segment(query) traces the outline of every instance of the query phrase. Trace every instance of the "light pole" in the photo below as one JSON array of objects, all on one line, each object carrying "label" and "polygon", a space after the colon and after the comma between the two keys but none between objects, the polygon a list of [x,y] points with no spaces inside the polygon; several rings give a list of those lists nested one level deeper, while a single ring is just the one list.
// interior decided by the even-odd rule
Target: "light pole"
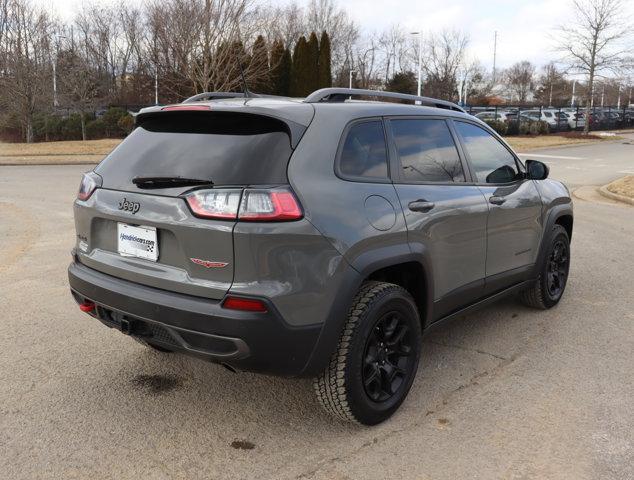
[{"label": "light pole", "polygon": [[571,108],[574,107],[575,99],[575,98],[576,80],[577,79],[573,80],[572,94],[571,101]]},{"label": "light pole", "polygon": [[419,44],[418,47],[418,71],[417,92],[417,96],[421,96],[422,69],[422,31],[415,32],[411,32],[412,35],[418,35]]},{"label": "light pole", "polygon": [[62,39],[67,38],[64,36],[56,36],[56,42],[54,46],[53,53],[53,60],[52,64],[53,70],[53,101],[54,107],[59,107],[57,92],[56,64],[57,62],[59,42]]},{"label": "light pole", "polygon": [[353,73],[356,73],[356,70],[352,70],[352,68],[349,72],[349,88],[352,89],[352,77]]}]

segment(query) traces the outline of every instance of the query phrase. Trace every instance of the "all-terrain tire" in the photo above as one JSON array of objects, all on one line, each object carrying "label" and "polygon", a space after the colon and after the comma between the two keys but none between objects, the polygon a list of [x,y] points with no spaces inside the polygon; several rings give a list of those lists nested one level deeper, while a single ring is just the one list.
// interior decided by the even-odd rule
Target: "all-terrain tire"
[{"label": "all-terrain tire", "polygon": [[[420,356],[421,344],[421,323],[416,305],[410,294],[400,286],[384,282],[370,281],[363,284],[354,299],[338,344],[327,367],[313,382],[315,392],[320,403],[327,412],[339,419],[365,425],[375,425],[389,418],[400,406],[410,389],[415,376]],[[407,369],[398,367],[398,370],[408,370],[390,398],[380,401],[372,399],[364,379],[369,342],[375,340],[381,322],[392,322],[391,318],[398,318],[399,332],[406,325],[406,339],[410,346],[398,348],[407,350],[408,354],[398,360],[398,365],[402,365],[405,357]],[[386,368],[391,367],[395,357],[391,357]],[[396,335],[395,326],[392,331],[392,335]],[[395,314],[399,317],[388,317]]]},{"label": "all-terrain tire", "polygon": [[[540,266],[537,280],[528,288],[519,293],[519,297],[521,302],[530,307],[541,309],[549,309],[556,305],[560,300],[564,292],[567,280],[570,262],[570,242],[566,229],[560,225],[556,224],[553,228],[546,253]],[[553,295],[549,289],[549,266],[552,261],[554,247],[561,243],[565,248],[567,257],[565,268],[565,274],[562,287]]]}]

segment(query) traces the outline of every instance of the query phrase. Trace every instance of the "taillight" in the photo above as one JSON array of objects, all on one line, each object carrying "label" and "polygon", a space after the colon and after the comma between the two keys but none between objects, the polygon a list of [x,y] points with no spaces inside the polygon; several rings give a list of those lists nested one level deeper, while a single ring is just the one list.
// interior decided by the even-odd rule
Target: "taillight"
[{"label": "taillight", "polygon": [[302,212],[298,202],[292,192],[286,189],[246,189],[243,195],[238,216],[239,220],[256,221],[273,221],[296,220],[302,218]]},{"label": "taillight", "polygon": [[219,219],[236,219],[240,203],[241,193],[241,189],[212,189],[208,190],[202,190],[194,191],[185,197],[194,215],[204,218]]},{"label": "taillight", "polygon": [[259,312],[263,313],[268,311],[266,305],[263,301],[257,299],[253,299],[240,297],[228,296],[222,304],[222,307],[226,309],[254,312]]},{"label": "taillight", "polygon": [[78,200],[84,201],[90,198],[94,191],[102,185],[102,180],[100,176],[93,172],[89,172],[84,174],[82,178],[77,196]]},{"label": "taillight", "polygon": [[303,217],[301,206],[292,191],[287,188],[273,188],[271,189],[245,189],[244,191],[235,189],[220,189],[198,190],[191,193],[185,197],[194,215],[204,218],[219,219],[236,219],[240,221],[284,221],[297,220]]}]

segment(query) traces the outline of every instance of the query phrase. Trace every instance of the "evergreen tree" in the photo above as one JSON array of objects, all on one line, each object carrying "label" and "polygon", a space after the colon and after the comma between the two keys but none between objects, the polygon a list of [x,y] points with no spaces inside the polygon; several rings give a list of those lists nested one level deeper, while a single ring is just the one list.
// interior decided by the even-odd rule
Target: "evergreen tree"
[{"label": "evergreen tree", "polygon": [[293,54],[292,63],[290,85],[290,95],[296,97],[301,97],[306,96],[307,88],[306,81],[308,77],[309,64],[308,51],[308,45],[305,37],[303,35],[298,41],[295,46]]},{"label": "evergreen tree", "polygon": [[291,72],[292,62],[291,54],[289,49],[285,47],[284,52],[284,56],[283,54],[280,70],[280,76],[278,82],[279,94],[284,96],[290,95]]},{"label": "evergreen tree", "polygon": [[319,56],[320,52],[319,47],[319,41],[315,32],[312,32],[308,41],[308,52],[307,75],[306,84],[307,94],[311,93],[319,88]]},{"label": "evergreen tree", "polygon": [[386,91],[409,94],[415,95],[417,92],[417,78],[414,72],[410,71],[396,73],[387,83],[385,89]]},{"label": "evergreen tree", "polygon": [[268,53],[266,42],[263,36],[259,35],[254,42],[252,50],[252,57],[249,68],[253,74],[254,79],[249,86],[250,90],[256,93],[270,93],[270,88],[269,81],[270,75]]},{"label": "evergreen tree", "polygon": [[327,32],[323,31],[321,35],[319,50],[318,75],[318,81],[317,88],[326,88],[332,86],[331,63],[331,49],[329,36]]},{"label": "evergreen tree", "polygon": [[291,56],[289,50],[284,47],[284,43],[280,40],[277,40],[273,45],[271,53],[271,68],[270,91],[273,95],[289,96],[289,86],[291,75]]}]

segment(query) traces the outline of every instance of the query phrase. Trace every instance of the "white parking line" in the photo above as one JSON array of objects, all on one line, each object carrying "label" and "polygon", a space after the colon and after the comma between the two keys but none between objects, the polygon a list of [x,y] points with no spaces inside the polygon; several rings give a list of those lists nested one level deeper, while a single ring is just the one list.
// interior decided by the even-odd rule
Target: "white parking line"
[{"label": "white parking line", "polygon": [[588,158],[580,157],[563,156],[553,155],[540,154],[526,153],[521,153],[518,155],[529,156],[539,158],[563,159],[570,160],[585,160]]}]

